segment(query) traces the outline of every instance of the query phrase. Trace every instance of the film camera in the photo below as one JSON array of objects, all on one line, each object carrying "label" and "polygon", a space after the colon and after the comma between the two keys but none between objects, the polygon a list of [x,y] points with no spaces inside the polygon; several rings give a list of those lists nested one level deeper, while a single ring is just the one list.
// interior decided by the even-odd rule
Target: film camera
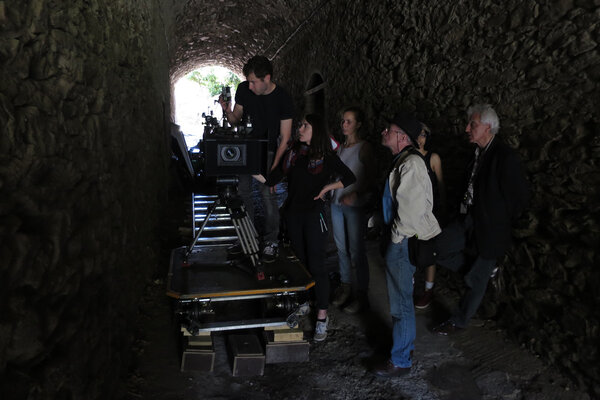
[{"label": "film camera", "polygon": [[[264,174],[267,170],[267,139],[259,137],[253,129],[249,116],[241,126],[230,127],[224,117],[221,126],[214,116],[202,114],[205,121],[203,144],[204,162],[204,173],[208,176],[221,176],[243,174]],[[224,101],[231,101],[231,95],[229,87],[223,87],[221,96]]]}]

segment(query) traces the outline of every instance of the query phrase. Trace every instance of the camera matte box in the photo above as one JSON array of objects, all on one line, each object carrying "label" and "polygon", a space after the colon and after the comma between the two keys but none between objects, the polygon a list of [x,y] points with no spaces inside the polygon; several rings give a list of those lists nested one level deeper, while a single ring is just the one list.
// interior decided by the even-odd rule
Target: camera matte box
[{"label": "camera matte box", "polygon": [[264,174],[267,170],[267,146],[268,140],[264,139],[248,137],[240,137],[220,135],[211,135],[204,138],[205,175],[210,176],[215,176],[245,174]]}]

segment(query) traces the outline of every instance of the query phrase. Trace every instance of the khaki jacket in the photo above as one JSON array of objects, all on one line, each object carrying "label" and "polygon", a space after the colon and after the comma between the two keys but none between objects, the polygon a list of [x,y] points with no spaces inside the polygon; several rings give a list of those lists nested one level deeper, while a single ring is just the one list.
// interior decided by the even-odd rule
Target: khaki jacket
[{"label": "khaki jacket", "polygon": [[401,157],[388,176],[390,190],[395,199],[397,208],[392,225],[391,234],[391,241],[399,244],[403,239],[417,235],[420,240],[429,240],[440,233],[441,229],[433,213],[433,195],[431,182],[423,158],[417,154],[410,154],[405,157]]}]

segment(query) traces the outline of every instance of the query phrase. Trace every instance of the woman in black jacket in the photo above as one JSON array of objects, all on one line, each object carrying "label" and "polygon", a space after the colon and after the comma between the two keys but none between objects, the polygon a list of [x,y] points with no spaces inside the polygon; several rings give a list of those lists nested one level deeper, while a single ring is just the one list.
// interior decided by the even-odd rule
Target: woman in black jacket
[{"label": "woman in black jacket", "polygon": [[308,113],[302,121],[298,130],[298,138],[292,145],[277,168],[268,175],[265,184],[272,187],[286,177],[288,181],[288,195],[282,211],[287,224],[288,233],[294,253],[303,264],[307,266],[315,280],[317,319],[314,341],[323,341],[327,335],[327,311],[330,291],[328,274],[324,267],[325,251],[328,236],[324,208],[324,197],[327,192],[350,185],[356,180],[351,170],[333,152],[323,117]]}]

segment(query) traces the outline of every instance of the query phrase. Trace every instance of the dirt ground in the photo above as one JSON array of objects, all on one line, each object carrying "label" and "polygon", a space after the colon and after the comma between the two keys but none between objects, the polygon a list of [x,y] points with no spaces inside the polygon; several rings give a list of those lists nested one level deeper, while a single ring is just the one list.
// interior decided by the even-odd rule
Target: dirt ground
[{"label": "dirt ground", "polygon": [[[417,313],[417,337],[413,368],[408,376],[390,379],[377,378],[368,371],[373,363],[387,358],[391,344],[391,325],[383,265],[375,241],[369,241],[369,259],[371,271],[370,298],[372,308],[369,312],[354,316],[348,315],[334,307],[330,308],[329,335],[323,343],[310,343],[310,361],[301,363],[267,364],[261,377],[233,377],[225,346],[225,333],[213,333],[216,359],[213,373],[180,372],[181,353],[178,347],[180,332],[171,309],[170,301],[165,294],[165,279],[159,278],[149,285],[141,309],[142,314],[139,337],[135,349],[137,355],[136,366],[129,377],[122,400],[143,399],[155,400],[222,399],[384,399],[463,400],[479,399],[576,400],[589,399],[589,396],[574,389],[571,382],[523,348],[507,340],[503,332],[495,327],[493,321],[477,320],[462,334],[448,338],[435,336],[430,331],[432,325],[442,320],[457,301],[450,290],[445,290],[443,281],[438,281],[435,302],[426,311]],[[301,321],[307,338],[311,336],[312,316]],[[336,264],[334,253],[327,262]]]}]

